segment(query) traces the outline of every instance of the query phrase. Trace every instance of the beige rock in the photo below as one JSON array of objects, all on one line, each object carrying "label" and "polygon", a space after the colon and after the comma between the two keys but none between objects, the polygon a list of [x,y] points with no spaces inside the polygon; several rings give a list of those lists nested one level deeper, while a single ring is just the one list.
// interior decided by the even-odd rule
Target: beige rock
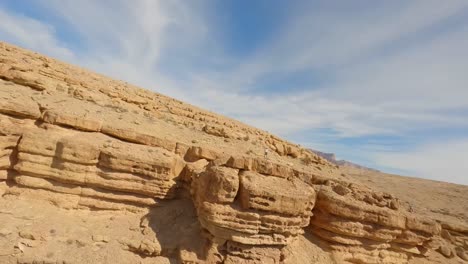
[{"label": "beige rock", "polygon": [[141,129],[132,128],[126,127],[117,123],[108,123],[104,122],[101,129],[102,133],[121,139],[128,142],[137,143],[145,145],[161,147],[169,151],[174,151],[176,146],[176,142],[156,137],[156,136],[140,131]]},{"label": "beige rock", "polygon": [[239,181],[238,170],[230,168],[224,167],[215,166],[211,166],[206,172],[201,173],[199,177],[195,179],[192,183],[196,185],[197,192],[203,197],[195,198],[201,201],[206,201],[216,203],[232,203],[236,197],[239,187]]},{"label": "beige rock", "polygon": [[24,230],[25,231],[20,231],[19,234],[20,237],[25,239],[34,240],[38,239],[37,235],[36,235],[30,231]]},{"label": "beige rock", "polygon": [[0,80],[0,113],[5,114],[16,117],[23,118],[38,119],[41,115],[38,105],[29,95],[33,94],[30,90],[23,87],[13,83],[7,82]]},{"label": "beige rock", "polygon": [[461,247],[457,247],[455,250],[457,256],[463,260],[468,261],[468,253]]},{"label": "beige rock", "polygon": [[[466,259],[468,228],[464,205],[468,199],[466,187],[391,176],[385,183],[386,176],[375,172],[346,170],[330,163],[304,148],[239,122],[146,90],[118,81],[0,42],[0,221],[6,230],[22,230],[20,236],[36,239],[21,238],[20,243],[13,241],[17,233],[9,233],[1,237],[0,262],[55,263],[71,260],[80,263],[167,263],[171,262],[204,263],[287,263],[288,252],[300,253],[288,259],[294,263],[416,263],[455,263]],[[119,242],[132,252],[122,251],[110,237],[117,235],[125,237]],[[58,233],[67,233],[67,239],[59,239],[54,232],[49,234],[51,224]],[[141,229],[139,221],[148,215],[154,215]],[[272,150],[266,159],[263,155],[265,148]],[[27,226],[34,227],[29,235],[25,232]],[[105,231],[115,228],[116,233],[110,235]],[[127,216],[129,221],[118,221]],[[92,225],[85,222],[94,218]],[[387,189],[397,193],[389,195]],[[52,206],[53,210],[41,211]],[[417,191],[408,189],[413,185]],[[185,200],[187,205],[179,206]]]},{"label": "beige rock", "polygon": [[100,132],[102,125],[102,121],[98,120],[89,119],[76,116],[66,115],[60,112],[54,112],[50,110],[46,110],[42,116],[42,120],[48,123],[61,125],[65,125],[70,126],[77,129],[85,131],[89,131]]},{"label": "beige rock", "polygon": [[446,257],[449,258],[453,257],[453,252],[451,248],[446,245],[441,245],[438,250],[438,252],[439,252]]},{"label": "beige rock", "polygon": [[6,170],[0,170],[0,181],[5,180],[7,180],[8,176],[8,171]]},{"label": "beige rock", "polygon": [[120,240],[120,243],[128,247],[129,250],[146,256],[153,256],[160,255],[161,251],[161,247],[159,243],[152,241],[148,239],[144,239],[140,241],[123,238],[123,239]]},{"label": "beige rock", "polygon": [[187,160],[191,161],[195,161],[200,159],[204,159],[209,160],[209,161],[214,160],[221,156],[221,154],[213,150],[207,148],[201,147],[197,147],[193,146],[195,147],[190,147],[185,157]]},{"label": "beige rock", "polygon": [[407,263],[410,257],[408,253],[396,251],[391,249],[371,248],[366,248],[359,246],[345,246],[337,244],[335,245],[331,245],[331,249],[333,250],[334,258],[337,263]]},{"label": "beige rock", "polygon": [[449,241],[453,242],[454,239],[453,238],[449,231],[445,229],[442,229],[441,233],[441,237]]},{"label": "beige rock", "polygon": [[109,238],[101,235],[93,235],[92,238],[93,241],[98,242],[105,242],[105,243],[109,242]]},{"label": "beige rock", "polygon": [[225,128],[217,126],[209,125],[205,125],[202,130],[207,133],[215,136],[228,138],[230,137],[228,132],[227,132]]},{"label": "beige rock", "polygon": [[315,199],[315,193],[312,188],[299,180],[293,179],[291,181],[281,178],[264,176],[260,174],[252,172],[243,172],[240,176],[240,199],[241,203],[244,208],[252,208],[289,215],[308,215],[314,205]]},{"label": "beige rock", "polygon": [[233,264],[237,263],[248,264],[262,263],[275,264],[279,264],[281,257],[281,251],[279,247],[261,247],[249,246],[234,242],[227,242],[227,255],[224,263],[228,264]]},{"label": "beige rock", "polygon": [[351,192],[348,188],[342,185],[339,184],[337,185],[333,188],[333,191],[340,195],[344,196]]},{"label": "beige rock", "polygon": [[120,144],[117,145],[106,147],[102,150],[100,157],[99,165],[106,168],[118,171],[142,175],[158,179],[171,180],[180,174],[185,165],[181,158],[173,153],[161,148],[130,144]]},{"label": "beige rock", "polygon": [[297,217],[275,215],[256,211],[243,210],[238,207],[230,205],[224,205],[206,202],[204,202],[197,207],[200,222],[213,236],[245,244],[253,245],[257,244],[274,245],[285,245],[295,236],[303,233],[303,228],[309,224],[309,216],[295,216]]},{"label": "beige rock", "polygon": [[182,174],[181,180],[187,182],[191,182],[193,178],[198,177],[201,173],[205,171],[209,163],[206,159],[201,159],[195,162],[188,162],[184,170],[186,171]]},{"label": "beige rock", "polygon": [[153,205],[156,203],[154,199],[145,197],[140,195],[132,195],[132,194],[107,191],[102,189],[97,189],[82,187],[76,185],[70,184],[65,184],[35,177],[32,177],[21,175],[15,177],[15,181],[20,185],[29,187],[31,188],[49,190],[54,192],[78,195],[89,197],[97,199],[104,199],[113,201],[117,202],[128,203],[138,205]]},{"label": "beige rock", "polygon": [[[361,262],[394,263],[385,257],[390,249],[412,255],[424,255],[428,250],[426,242],[431,240],[435,236],[440,234],[441,226],[431,219],[399,212],[386,207],[379,206],[378,201],[384,201],[384,197],[361,188],[354,186],[344,189],[341,184],[330,183],[330,186],[322,186],[318,194],[314,217],[311,221],[311,232],[332,244],[345,245],[349,248],[362,247],[380,248],[385,250],[378,253],[381,257],[372,259],[364,253]],[[366,198],[373,198],[378,202],[367,203]],[[341,251],[347,247],[339,247],[337,255],[342,255]],[[405,262],[407,255],[398,261]]]},{"label": "beige rock", "polygon": [[160,255],[161,251],[161,247],[160,244],[154,241],[151,241],[147,239],[143,239],[145,240],[142,240],[139,248],[138,251],[139,252],[146,255]]}]

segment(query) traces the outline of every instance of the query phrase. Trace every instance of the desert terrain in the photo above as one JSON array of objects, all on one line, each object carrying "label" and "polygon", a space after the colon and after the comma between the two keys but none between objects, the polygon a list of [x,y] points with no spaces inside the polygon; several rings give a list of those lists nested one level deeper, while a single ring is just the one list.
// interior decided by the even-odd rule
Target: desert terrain
[{"label": "desert terrain", "polygon": [[468,263],[468,186],[405,177],[359,168],[336,165],[305,148],[259,129],[165,96],[5,43],[0,44],[0,263],[325,263]]}]

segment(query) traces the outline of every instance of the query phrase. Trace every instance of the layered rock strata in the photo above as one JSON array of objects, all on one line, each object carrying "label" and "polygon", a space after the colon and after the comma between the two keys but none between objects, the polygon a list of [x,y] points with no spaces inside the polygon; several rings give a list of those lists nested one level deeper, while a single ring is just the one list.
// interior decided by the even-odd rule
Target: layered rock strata
[{"label": "layered rock strata", "polygon": [[[308,226],[312,208],[315,200],[315,192],[311,187],[299,180],[295,179],[290,180],[273,176],[264,175],[251,171],[242,171],[238,169],[221,166],[209,165],[207,169],[192,179],[192,192],[200,223],[217,241],[221,241],[227,252],[227,263],[233,263],[237,259],[241,258],[272,263],[280,263],[281,249],[291,241],[294,237],[303,233],[303,228]],[[243,248],[250,249],[243,252]]]},{"label": "layered rock strata", "polygon": [[[393,196],[376,192],[348,181],[337,167],[307,150],[262,131],[166,97],[71,66],[0,42],[0,181],[8,181],[9,187],[5,195],[14,195],[48,200],[59,206],[71,209],[119,210],[134,212],[145,212],[157,207],[164,200],[191,198],[197,216],[194,224],[199,224],[202,230],[198,235],[201,246],[192,252],[182,249],[180,245],[170,245],[171,249],[155,247],[153,242],[127,243],[129,249],[144,255],[176,254],[181,263],[282,263],[288,260],[286,248],[303,236],[304,232],[320,241],[320,246],[332,252],[338,263],[406,263],[413,258],[424,258],[428,253],[436,251],[448,258],[466,259],[468,229],[464,224],[458,225],[437,222],[411,213]],[[263,155],[265,149],[273,150],[265,159]]]},{"label": "layered rock strata", "polygon": [[[155,204],[155,198],[162,199],[173,197],[176,186],[174,178],[178,176],[183,168],[184,162],[180,157],[161,148],[141,145],[125,144],[103,136],[79,132],[67,134],[57,132],[37,130],[22,135],[17,146],[17,161],[12,168],[19,174],[13,178],[18,185],[32,188],[48,190],[59,193],[64,193],[82,196],[84,198],[79,200],[78,206],[87,206],[105,209],[110,209],[115,207],[112,202],[135,206],[147,206]],[[86,198],[98,198],[102,203],[94,203]]]},{"label": "layered rock strata", "polygon": [[389,197],[373,196],[383,202],[380,206],[365,201],[360,201],[353,197],[353,190],[348,188],[349,192],[342,191],[344,187],[338,184],[333,188],[329,186],[323,186],[319,191],[313,218],[309,230],[319,237],[329,242],[333,250],[337,251],[339,260],[355,263],[403,263],[413,256],[423,256],[427,251],[426,243],[441,232],[440,224],[432,220],[413,215],[397,210],[394,200]]}]

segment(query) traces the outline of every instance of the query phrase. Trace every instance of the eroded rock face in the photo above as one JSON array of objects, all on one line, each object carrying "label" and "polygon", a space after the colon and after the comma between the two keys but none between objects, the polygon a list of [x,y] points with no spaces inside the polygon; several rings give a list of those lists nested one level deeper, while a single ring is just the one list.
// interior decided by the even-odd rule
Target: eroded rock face
[{"label": "eroded rock face", "polygon": [[427,250],[425,243],[441,233],[441,228],[440,224],[430,219],[409,215],[405,212],[394,210],[385,206],[381,207],[351,198],[351,193],[345,195],[338,193],[328,186],[323,186],[319,192],[314,217],[311,222],[310,231],[330,243],[333,249],[337,251],[340,258],[344,261],[367,263],[403,263],[413,256],[422,256]]},{"label": "eroded rock face", "polygon": [[[192,192],[200,223],[215,238],[224,242],[224,249],[227,253],[226,260],[228,264],[242,257],[260,262],[280,263],[281,249],[297,236],[303,233],[303,228],[308,226],[312,208],[315,200],[315,193],[312,187],[297,179],[289,179],[265,175],[252,171],[240,171],[239,169],[212,165],[205,171],[192,178]],[[245,247],[246,253],[239,252]]]},{"label": "eroded rock face", "polygon": [[[62,208],[104,210],[142,214],[141,231],[145,238],[122,237],[117,241],[125,249],[145,258],[161,256],[184,263],[287,263],[312,262],[310,258],[291,257],[298,242],[312,244],[331,254],[330,263],[406,263],[416,258],[425,258],[430,252],[439,252],[444,258],[466,260],[468,228],[463,224],[440,223],[407,211],[396,198],[347,181],[336,167],[307,150],[262,131],[166,97],[119,82],[1,43],[0,50],[0,181],[9,183],[1,195],[21,199],[46,200]],[[157,214],[164,214],[185,230],[165,228],[170,222],[163,222]],[[92,237],[95,243],[108,243],[110,239],[97,235]],[[272,149],[271,156],[263,157],[264,148]],[[155,232],[165,235],[159,239],[149,237]],[[325,256],[316,257],[318,263],[325,263]]]},{"label": "eroded rock face", "polygon": [[[129,209],[134,210],[134,206],[155,204],[154,198],[166,198],[174,195],[176,184],[174,178],[179,175],[185,163],[179,156],[164,149],[147,146],[122,143],[98,134],[56,130],[57,131],[38,129],[23,134],[18,142],[16,162],[12,167],[18,175],[14,177],[15,182],[21,186],[40,189],[44,189],[60,193],[74,194],[80,196],[100,198],[101,203],[95,203],[89,202],[85,199],[80,199],[75,207],[86,206],[104,209],[122,208],[128,205]],[[120,204],[113,206],[112,201]]]}]

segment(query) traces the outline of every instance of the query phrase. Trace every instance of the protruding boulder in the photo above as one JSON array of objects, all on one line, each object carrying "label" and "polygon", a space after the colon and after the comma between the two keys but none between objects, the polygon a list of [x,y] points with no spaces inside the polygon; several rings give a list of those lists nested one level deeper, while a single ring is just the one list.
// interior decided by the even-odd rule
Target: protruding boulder
[{"label": "protruding boulder", "polygon": [[242,207],[247,209],[251,208],[289,215],[305,215],[309,214],[314,205],[315,199],[315,191],[311,187],[299,180],[295,179],[287,180],[287,179],[271,176],[266,176],[250,171],[241,172],[240,183],[240,192],[239,196]]},{"label": "protruding boulder", "polygon": [[198,195],[203,196],[195,198],[200,200],[205,201],[215,203],[233,203],[236,196],[239,188],[239,181],[238,170],[226,167],[216,166],[210,166],[205,172],[201,173],[197,179],[192,182],[198,186],[196,186]]}]

